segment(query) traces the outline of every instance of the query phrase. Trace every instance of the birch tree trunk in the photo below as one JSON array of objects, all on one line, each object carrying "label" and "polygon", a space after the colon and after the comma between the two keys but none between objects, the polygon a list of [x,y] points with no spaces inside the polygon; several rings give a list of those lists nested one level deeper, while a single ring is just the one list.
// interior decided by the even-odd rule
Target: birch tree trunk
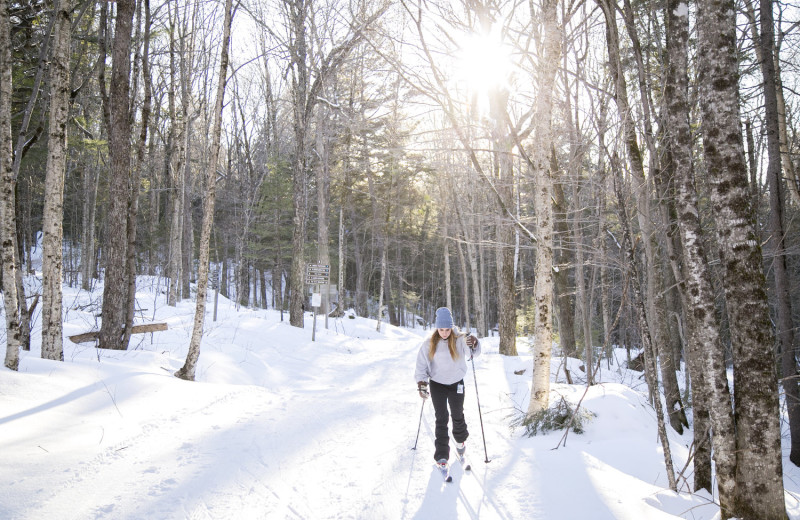
[{"label": "birch tree trunk", "polygon": [[705,463],[709,426],[713,431],[712,442],[720,507],[724,518],[732,511],[735,486],[735,454],[734,421],[725,363],[724,352],[714,300],[714,295],[699,210],[693,168],[693,139],[689,116],[690,111],[688,66],[689,40],[689,13],[683,0],[670,0],[666,7],[666,49],[669,56],[665,86],[665,110],[667,126],[668,169],[674,176],[679,233],[683,247],[683,271],[675,275],[683,279],[683,291],[687,313],[687,365],[691,377],[694,408],[695,470],[695,490],[702,488],[712,491],[712,479],[710,463]]},{"label": "birch tree trunk", "polygon": [[540,90],[538,94],[535,119],[538,125],[535,131],[536,147],[531,173],[536,181],[534,191],[534,202],[536,210],[536,230],[537,236],[534,297],[535,303],[535,331],[531,398],[528,409],[529,415],[546,410],[549,406],[550,376],[550,364],[552,344],[553,274],[553,235],[554,229],[552,199],[554,174],[551,170],[548,156],[553,143],[552,124],[553,104],[552,100],[557,66],[560,62],[562,31],[558,25],[558,0],[544,0],[542,7],[543,44],[544,49],[538,68]]},{"label": "birch tree trunk", "polygon": [[206,177],[206,193],[200,241],[196,307],[192,334],[185,365],[174,375],[179,378],[192,381],[195,377],[196,366],[200,355],[200,345],[203,333],[207,295],[209,272],[210,241],[213,224],[216,189],[217,167],[219,160],[224,95],[227,81],[227,72],[231,34],[231,27],[233,14],[232,0],[226,0],[223,25],[223,35],[214,112],[214,124],[212,129],[211,150]]},{"label": "birch tree trunk", "polygon": [[737,61],[735,8],[733,0],[710,0],[698,4],[697,28],[698,34],[698,62],[704,157],[708,172],[712,208],[717,224],[717,235],[730,328],[734,367],[734,396],[736,420],[736,487],[733,508],[724,519],[734,515],[745,519],[780,520],[787,518],[783,490],[778,391],[774,370],[773,335],[771,330],[760,246],[754,225],[741,130]]},{"label": "birch tree trunk", "polygon": [[63,361],[62,291],[63,263],[63,210],[64,188],[67,154],[67,127],[69,116],[70,92],[71,0],[61,0],[56,4],[52,51],[50,63],[50,109],[43,217],[42,298],[42,341],[41,354],[44,359]]},{"label": "birch tree trunk", "polygon": [[167,302],[168,306],[176,306],[179,299],[179,290],[181,261],[182,231],[182,211],[184,183],[184,170],[182,166],[183,154],[182,147],[185,117],[178,118],[177,114],[176,93],[178,89],[178,67],[176,61],[176,29],[178,15],[176,8],[174,13],[170,13],[169,50],[170,57],[169,61],[170,79],[171,87],[168,92],[168,106],[170,117],[170,127],[167,140],[166,169],[172,186],[171,197],[171,207],[168,248],[168,265],[169,289]]},{"label": "birch tree trunk", "polygon": [[127,233],[126,226],[112,224],[126,222],[131,177],[130,56],[135,0],[118,0],[112,54],[112,74],[108,98],[110,174],[108,193],[109,207],[106,217],[107,222],[103,253],[105,269],[101,327],[98,348],[124,350],[128,347],[123,341],[127,306],[128,286],[126,282],[126,263]]},{"label": "birch tree trunk", "polygon": [[21,339],[19,305],[16,283],[17,269],[15,197],[15,181],[13,173],[13,151],[11,117],[12,77],[12,64],[10,31],[9,0],[0,0],[0,257],[2,265],[2,288],[6,329],[6,341],[5,366],[12,370],[18,370]]}]

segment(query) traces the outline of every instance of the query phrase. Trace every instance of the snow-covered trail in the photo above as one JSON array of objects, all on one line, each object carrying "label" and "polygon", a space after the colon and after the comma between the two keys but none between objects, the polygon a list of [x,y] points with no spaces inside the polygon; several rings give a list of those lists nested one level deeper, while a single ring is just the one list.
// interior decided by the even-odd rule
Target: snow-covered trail
[{"label": "snow-covered trail", "polygon": [[[313,344],[307,331],[257,315],[247,319],[222,321],[208,328],[196,384],[172,378],[185,354],[167,334],[186,335],[179,323],[146,350],[96,353],[95,349],[71,350],[69,363],[48,362],[27,354],[20,373],[3,372],[0,384],[0,518],[17,519],[372,519],[622,519],[713,518],[714,507],[699,507],[705,500],[664,491],[663,459],[659,459],[654,423],[638,394],[620,385],[593,390],[597,401],[585,400],[586,407],[606,406],[586,436],[571,436],[568,447],[553,451],[560,433],[527,439],[509,430],[509,415],[526,401],[530,374],[514,375],[516,369],[529,367],[529,359],[499,356],[491,339],[485,340],[486,353],[475,361],[490,463],[485,464],[473,374],[467,373],[465,411],[471,435],[468,444],[472,473],[467,473],[453,460],[453,483],[446,484],[433,466],[433,409],[425,405],[417,451],[412,449],[422,406],[413,381],[414,359],[422,337],[396,328],[381,334],[365,333],[367,320],[348,335],[319,329]],[[554,385],[554,391],[575,400],[581,386]]]},{"label": "snow-covered trail", "polygon": [[[0,439],[2,451],[11,455],[7,468],[22,467],[23,472],[2,471],[3,518],[400,518],[425,517],[419,495],[441,478],[430,471],[432,440],[424,450],[425,437],[432,435],[426,416],[418,452],[410,450],[416,428],[420,401],[414,390],[412,373],[418,338],[412,336],[396,341],[343,338],[337,344],[273,345],[250,350],[248,363],[264,366],[270,386],[188,383],[170,377],[180,362],[149,352],[104,353],[101,362],[80,359],[65,365],[29,358],[23,374],[4,373],[15,381],[3,386],[4,393],[17,400],[18,409],[0,414],[4,434]],[[23,395],[30,377],[36,378],[37,396]],[[263,334],[285,334],[285,324],[272,324]],[[128,372],[129,363],[147,365],[150,370]],[[50,476],[46,482],[36,478],[43,464]],[[34,503],[25,503],[26,495],[36,496]]]}]

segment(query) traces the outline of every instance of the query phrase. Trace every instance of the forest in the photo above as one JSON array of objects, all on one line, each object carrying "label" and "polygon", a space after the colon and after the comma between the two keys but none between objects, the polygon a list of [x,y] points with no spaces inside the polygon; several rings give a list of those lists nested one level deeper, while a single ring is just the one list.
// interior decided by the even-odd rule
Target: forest
[{"label": "forest", "polygon": [[[339,317],[346,311],[396,325],[430,325],[436,307],[451,307],[457,323],[481,336],[499,336],[500,354],[517,355],[517,337],[530,337],[534,346],[529,417],[545,413],[550,405],[549,368],[553,355],[582,358],[588,383],[615,346],[627,348],[629,365],[642,369],[658,416],[668,473],[672,470],[665,430],[693,427],[694,488],[718,491],[722,518],[784,519],[780,426],[788,421],[792,463],[800,466],[800,394],[796,355],[800,317],[800,151],[800,7],[781,0],[528,0],[244,0],[192,1],[182,0],[0,0],[0,252],[7,369],[17,370],[20,350],[31,350],[31,323],[42,321],[41,357],[63,361],[63,285],[90,291],[104,281],[93,304],[99,349],[125,350],[142,312],[134,305],[137,275],[159,277],[171,306],[187,299],[197,303],[187,362],[175,375],[193,381],[205,324],[219,294],[246,308],[277,307],[292,326],[303,327],[304,311]],[[329,266],[329,284],[309,275],[309,265]],[[691,386],[682,393],[675,375],[685,366]],[[41,247],[41,273],[33,273],[32,255]]]}]

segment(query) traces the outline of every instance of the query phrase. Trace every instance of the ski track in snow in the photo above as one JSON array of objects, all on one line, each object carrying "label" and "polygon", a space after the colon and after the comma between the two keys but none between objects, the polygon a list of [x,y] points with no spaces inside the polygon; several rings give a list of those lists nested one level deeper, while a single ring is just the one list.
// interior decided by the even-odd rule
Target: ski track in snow
[{"label": "ski track in snow", "polygon": [[[333,518],[425,518],[430,510],[440,511],[442,518],[511,518],[497,511],[485,494],[479,475],[464,474],[457,462],[452,465],[453,482],[445,485],[438,474],[427,470],[432,467],[433,423],[432,409],[428,405],[417,451],[410,450],[409,433],[416,428],[409,410],[419,402],[410,384],[418,340],[372,342],[356,356],[323,353],[294,380],[282,386],[277,393],[253,386],[236,387],[221,397],[194,405],[191,395],[178,397],[173,413],[149,416],[134,435],[126,436],[73,467],[52,467],[53,481],[39,489],[37,504],[13,512],[14,519],[146,518],[150,519],[281,518],[314,519],[338,510]],[[197,384],[174,380],[165,386]],[[417,495],[426,495],[422,504],[414,503]],[[125,417],[126,402],[121,402],[118,408]]]}]

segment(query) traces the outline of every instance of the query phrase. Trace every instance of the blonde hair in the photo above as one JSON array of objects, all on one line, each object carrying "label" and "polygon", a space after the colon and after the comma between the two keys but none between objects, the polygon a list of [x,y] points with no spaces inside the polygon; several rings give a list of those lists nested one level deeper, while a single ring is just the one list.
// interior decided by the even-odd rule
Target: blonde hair
[{"label": "blonde hair", "polygon": [[[455,328],[451,330],[451,334],[448,336],[447,341],[448,348],[452,359],[457,360],[459,356],[456,345],[457,338],[461,336]],[[438,332],[438,329],[434,329],[430,341],[428,356],[432,361],[437,348],[438,342],[442,339]]]}]

